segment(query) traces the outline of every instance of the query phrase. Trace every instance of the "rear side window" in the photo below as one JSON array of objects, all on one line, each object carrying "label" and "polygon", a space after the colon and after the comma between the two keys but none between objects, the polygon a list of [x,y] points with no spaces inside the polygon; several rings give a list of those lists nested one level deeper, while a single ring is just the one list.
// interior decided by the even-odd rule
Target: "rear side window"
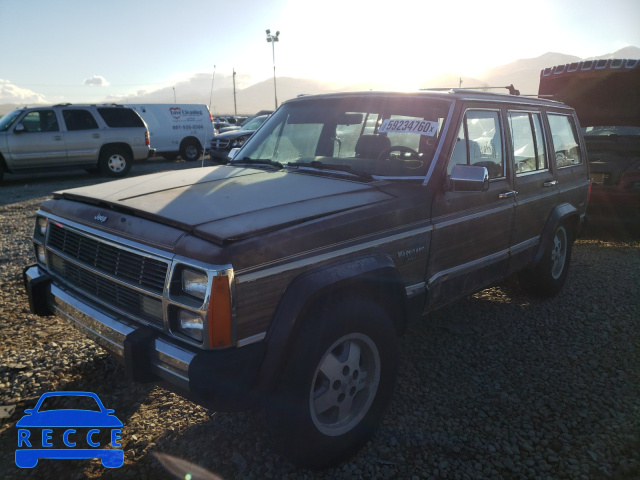
[{"label": "rear side window", "polygon": [[542,125],[539,113],[527,112],[509,112],[508,116],[511,135],[513,157],[515,162],[515,170],[517,174],[544,170],[548,170],[547,158],[542,133]]},{"label": "rear side window", "polygon": [[113,107],[108,108],[102,107],[104,108],[97,108],[99,113],[109,127],[118,128],[145,127],[144,122],[136,112],[129,108]]},{"label": "rear side window", "polygon": [[579,147],[576,127],[573,118],[567,115],[555,114],[550,113],[548,116],[557,167],[559,168],[581,164],[582,160]]},{"label": "rear side window", "polygon": [[68,131],[73,131],[95,129],[99,128],[97,123],[92,114],[88,110],[72,109],[62,110],[62,114]]}]

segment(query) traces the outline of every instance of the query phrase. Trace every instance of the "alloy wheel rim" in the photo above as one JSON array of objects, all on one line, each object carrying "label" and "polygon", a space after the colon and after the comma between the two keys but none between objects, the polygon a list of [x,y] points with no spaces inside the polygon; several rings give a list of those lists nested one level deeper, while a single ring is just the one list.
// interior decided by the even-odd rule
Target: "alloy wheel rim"
[{"label": "alloy wheel rim", "polygon": [[366,335],[359,333],[351,333],[340,338],[326,351],[315,372],[310,393],[310,409],[313,422],[320,432],[329,436],[343,435],[359,424],[369,410],[376,395],[380,379],[380,355],[374,342]]}]

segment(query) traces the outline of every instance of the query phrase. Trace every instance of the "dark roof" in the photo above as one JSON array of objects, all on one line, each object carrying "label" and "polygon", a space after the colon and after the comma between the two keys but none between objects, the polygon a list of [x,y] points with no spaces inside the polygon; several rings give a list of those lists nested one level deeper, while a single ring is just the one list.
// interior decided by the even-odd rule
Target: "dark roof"
[{"label": "dark roof", "polygon": [[541,71],[540,78],[539,95],[549,97],[567,104],[575,109],[582,126],[640,126],[640,60],[618,59],[604,59],[578,62],[546,68]]}]

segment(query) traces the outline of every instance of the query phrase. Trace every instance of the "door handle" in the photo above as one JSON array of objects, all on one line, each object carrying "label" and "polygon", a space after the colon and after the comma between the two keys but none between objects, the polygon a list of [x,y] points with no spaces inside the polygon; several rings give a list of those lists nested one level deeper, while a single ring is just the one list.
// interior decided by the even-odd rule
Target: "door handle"
[{"label": "door handle", "polygon": [[62,137],[59,135],[54,135],[54,140],[62,140]]},{"label": "door handle", "polygon": [[543,185],[545,187],[551,187],[557,185],[557,180],[553,180],[551,181],[545,181]]},{"label": "door handle", "polygon": [[93,136],[91,137],[96,138],[100,138],[100,134],[96,133],[95,133],[91,135]]},{"label": "door handle", "polygon": [[518,193],[518,192],[513,190],[511,191],[503,192],[499,194],[499,199],[505,199],[513,197],[515,197]]}]

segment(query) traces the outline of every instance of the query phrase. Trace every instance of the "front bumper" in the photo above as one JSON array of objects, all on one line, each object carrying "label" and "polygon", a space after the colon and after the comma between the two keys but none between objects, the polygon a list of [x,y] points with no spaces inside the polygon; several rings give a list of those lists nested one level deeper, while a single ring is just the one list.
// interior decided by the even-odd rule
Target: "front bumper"
[{"label": "front bumper", "polygon": [[218,351],[201,351],[194,347],[187,347],[174,340],[164,338],[162,332],[138,324],[119,314],[107,310],[55,281],[37,265],[26,267],[23,274],[31,312],[40,315],[55,315],[69,321],[86,336],[100,345],[124,365],[127,376],[136,381],[154,381],[209,406],[225,409],[234,409],[252,402],[251,389],[264,355],[264,342]]}]

